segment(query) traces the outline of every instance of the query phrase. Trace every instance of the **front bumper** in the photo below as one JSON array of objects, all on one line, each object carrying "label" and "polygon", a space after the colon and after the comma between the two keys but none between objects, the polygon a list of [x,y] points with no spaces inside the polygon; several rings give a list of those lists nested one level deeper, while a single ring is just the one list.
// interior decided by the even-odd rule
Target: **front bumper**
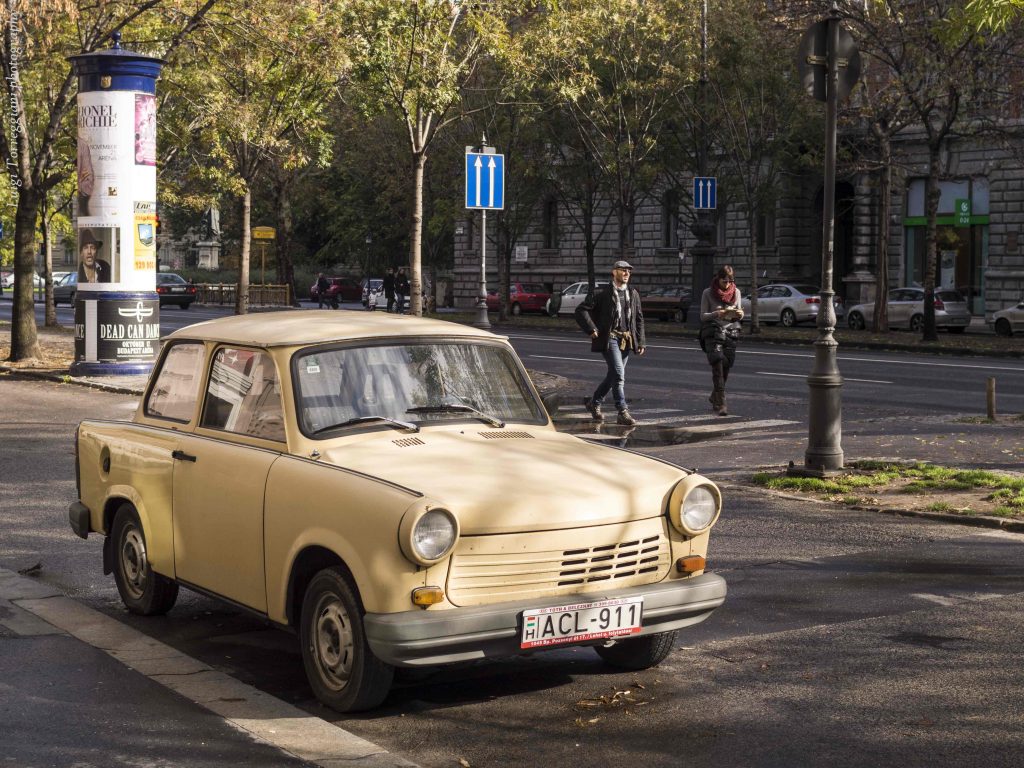
[{"label": "front bumper", "polygon": [[[523,651],[520,647],[521,615],[524,610],[617,598],[644,597],[642,636],[673,630],[700,623],[725,601],[726,581],[716,574],[705,574],[697,577],[623,589],[472,607],[432,611],[418,610],[389,614],[367,614],[364,620],[367,639],[375,655],[389,664],[406,667],[444,664],[495,656],[503,656],[546,649]],[[607,642],[600,640],[582,644],[591,645]]]},{"label": "front bumper", "polygon": [[90,529],[90,510],[78,500],[69,506],[69,522],[70,526],[77,535],[83,539],[87,539]]}]

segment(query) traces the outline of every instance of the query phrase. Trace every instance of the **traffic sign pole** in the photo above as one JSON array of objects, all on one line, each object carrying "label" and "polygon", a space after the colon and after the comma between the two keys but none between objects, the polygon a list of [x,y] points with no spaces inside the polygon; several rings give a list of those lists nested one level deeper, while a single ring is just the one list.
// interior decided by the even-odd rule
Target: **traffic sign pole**
[{"label": "traffic sign pole", "polygon": [[480,258],[480,275],[479,298],[476,308],[477,314],[474,326],[486,329],[490,327],[487,311],[486,260],[487,214],[488,209],[499,210],[503,209],[504,195],[504,155],[496,154],[493,148],[487,146],[485,135],[480,148],[466,147],[466,183],[465,208],[470,209],[480,209],[482,216]]}]

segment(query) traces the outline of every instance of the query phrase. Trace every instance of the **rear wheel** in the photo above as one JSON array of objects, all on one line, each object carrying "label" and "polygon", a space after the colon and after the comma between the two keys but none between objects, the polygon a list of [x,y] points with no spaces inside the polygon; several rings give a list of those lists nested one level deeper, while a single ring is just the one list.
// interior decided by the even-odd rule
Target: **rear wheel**
[{"label": "rear wheel", "polygon": [[116,512],[111,530],[115,581],[122,600],[130,612],[142,615],[160,615],[166,613],[175,603],[178,593],[177,583],[153,571],[148,560],[146,540],[137,512],[130,504],[123,504]]},{"label": "rear wheel", "polygon": [[995,331],[998,335],[1007,337],[1012,336],[1012,330],[1010,322],[1005,318],[1000,318],[995,324]]},{"label": "rear wheel", "polygon": [[916,314],[911,318],[909,327],[912,332],[922,332],[924,328],[924,316],[920,314]]},{"label": "rear wheel", "polygon": [[795,326],[797,321],[795,313],[791,309],[785,308],[781,314],[781,324],[786,327],[791,327]]},{"label": "rear wheel", "polygon": [[316,696],[322,703],[343,713],[370,709],[380,704],[388,694],[395,670],[374,656],[367,642],[362,619],[363,613],[355,588],[339,568],[330,568],[321,571],[312,579],[304,595],[301,617],[300,636],[302,656],[307,677]]},{"label": "rear wheel", "polygon": [[865,321],[863,316],[857,312],[849,314],[848,321],[848,325],[851,330],[863,330],[865,327]]},{"label": "rear wheel", "polygon": [[674,310],[671,316],[672,321],[679,323],[684,323],[686,318],[686,314],[681,308],[677,308],[679,309]]},{"label": "rear wheel", "polygon": [[676,630],[655,634],[633,639],[620,641],[611,646],[605,647],[601,646],[595,647],[596,653],[608,664],[615,667],[628,670],[642,670],[658,665],[668,656],[672,649],[676,636]]}]

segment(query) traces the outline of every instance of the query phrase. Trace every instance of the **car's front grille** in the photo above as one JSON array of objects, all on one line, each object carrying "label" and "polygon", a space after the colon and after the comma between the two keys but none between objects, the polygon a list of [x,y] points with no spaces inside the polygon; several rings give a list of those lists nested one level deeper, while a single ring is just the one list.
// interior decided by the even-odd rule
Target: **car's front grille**
[{"label": "car's front grille", "polygon": [[[670,544],[665,534],[663,517],[637,523],[562,531],[470,537],[461,540],[452,558],[447,590],[449,599],[456,605],[473,605],[497,601],[507,601],[563,594],[594,592],[659,581],[667,574],[671,557]],[[551,548],[552,540],[569,539],[574,543],[571,548]]]}]

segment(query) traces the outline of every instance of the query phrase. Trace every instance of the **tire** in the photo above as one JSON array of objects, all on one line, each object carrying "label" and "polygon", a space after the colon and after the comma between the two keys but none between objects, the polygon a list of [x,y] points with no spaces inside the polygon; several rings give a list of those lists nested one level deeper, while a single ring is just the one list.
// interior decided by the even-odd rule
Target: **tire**
[{"label": "tire", "polygon": [[191,302],[185,302],[179,305],[181,310],[187,310],[191,307]]},{"label": "tire", "polygon": [[513,303],[511,307],[511,314],[514,316],[520,316],[522,313],[522,309],[520,303]]},{"label": "tire", "polygon": [[864,318],[860,313],[854,312],[849,315],[848,320],[848,327],[853,330],[864,330],[866,325]]},{"label": "tire", "polygon": [[175,581],[154,572],[148,561],[145,534],[136,511],[130,504],[123,504],[116,512],[111,530],[115,581],[122,600],[131,613],[148,616],[165,614],[174,606],[178,593],[178,585]]},{"label": "tire", "polygon": [[790,309],[787,308],[782,311],[780,318],[782,325],[787,328],[794,327],[797,323],[797,319],[795,313]]},{"label": "tire", "polygon": [[679,323],[684,323],[686,319],[686,314],[680,307],[672,312],[670,319],[674,322]]},{"label": "tire", "polygon": [[995,333],[1000,336],[1008,337],[1012,336],[1012,328],[1010,322],[1005,318],[1000,318],[995,324]]},{"label": "tire", "polygon": [[352,712],[375,708],[387,697],[394,675],[394,669],[374,656],[367,642],[362,619],[363,611],[355,589],[339,568],[328,568],[315,575],[304,594],[300,624],[300,639],[303,662],[308,680],[317,698],[325,705],[340,712]]},{"label": "tire", "polygon": [[910,320],[909,329],[913,332],[923,332],[924,328],[924,316],[920,314],[914,314]]},{"label": "tire", "polygon": [[627,670],[643,670],[660,664],[669,654],[672,650],[677,632],[673,630],[628,640],[620,641],[614,645],[607,647],[598,646],[594,649],[604,662],[611,666]]},{"label": "tire", "polygon": [[961,326],[946,327],[947,332],[954,334],[961,334],[965,332],[966,328],[967,327]]}]

